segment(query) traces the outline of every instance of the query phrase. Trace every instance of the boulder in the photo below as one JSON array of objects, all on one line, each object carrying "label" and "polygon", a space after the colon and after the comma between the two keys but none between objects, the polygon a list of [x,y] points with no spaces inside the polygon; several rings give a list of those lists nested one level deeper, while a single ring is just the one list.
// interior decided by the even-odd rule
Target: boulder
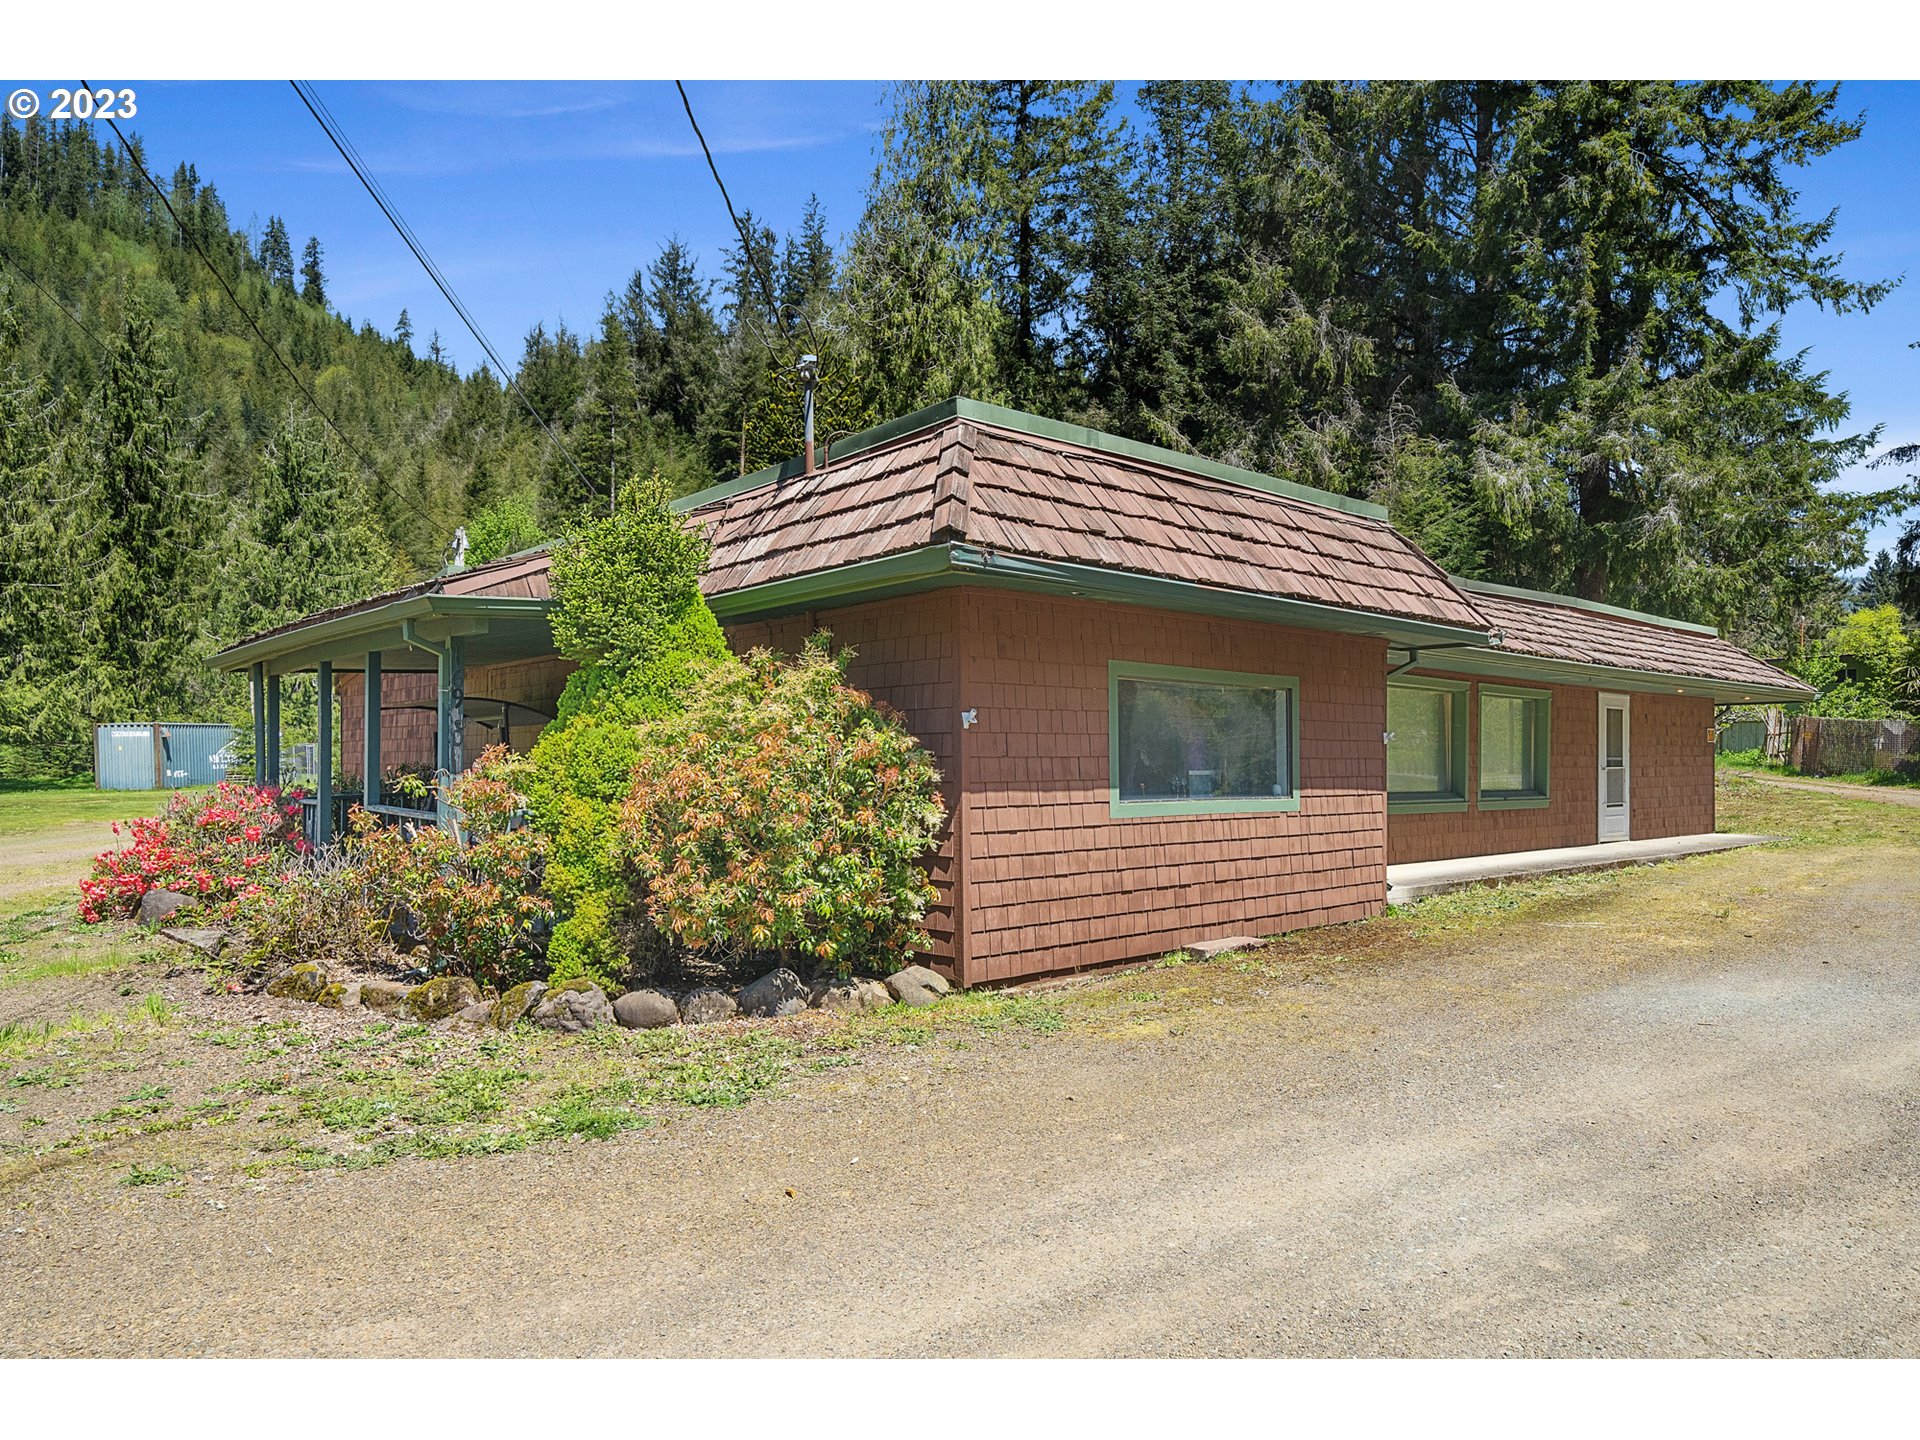
[{"label": "boulder", "polygon": [[404,1008],[413,1018],[424,1023],[439,1020],[455,1014],[481,999],[479,987],[467,977],[439,976],[414,987],[405,995]]},{"label": "boulder", "polygon": [[574,979],[550,988],[532,1012],[530,1018],[534,1024],[563,1033],[574,1033],[613,1023],[612,1007],[603,990],[585,979]]},{"label": "boulder", "polygon": [[150,928],[157,927],[170,917],[180,912],[197,908],[199,902],[194,897],[164,889],[154,888],[142,894],[137,913],[139,923]]},{"label": "boulder", "polygon": [[951,987],[945,978],[929,968],[921,965],[913,965],[905,968],[888,977],[885,984],[894,999],[911,1007],[923,1007],[934,1003],[949,992]]},{"label": "boulder", "polygon": [[480,1000],[464,1007],[452,1017],[452,1024],[458,1027],[477,1029],[490,1028],[492,1024],[492,1015],[495,1002]]},{"label": "boulder", "polygon": [[359,988],[359,1003],[365,1008],[383,1013],[398,1010],[405,1003],[410,987],[396,981],[381,979],[363,981]]},{"label": "boulder", "polygon": [[199,951],[208,957],[217,959],[228,942],[228,931],[215,928],[188,928],[172,927],[159,930],[159,935],[174,942]]},{"label": "boulder", "polygon": [[267,994],[279,998],[287,998],[310,1002],[317,1002],[328,987],[329,982],[323,968],[312,962],[302,962],[291,967],[270,980],[264,989]]},{"label": "boulder", "polygon": [[737,1016],[739,1007],[731,994],[715,988],[698,988],[681,997],[678,1007],[682,1022],[688,1026],[729,1021]]},{"label": "boulder", "polygon": [[315,1003],[327,1008],[346,1009],[346,997],[351,987],[343,983],[336,982],[327,985],[314,999]]},{"label": "boulder", "polygon": [[781,968],[761,977],[738,992],[737,1001],[740,1013],[757,1018],[769,1018],[792,1015],[808,1007],[808,988],[792,970]]},{"label": "boulder", "polygon": [[648,1029],[665,1027],[677,1023],[680,1017],[676,1003],[667,995],[657,990],[643,989],[624,993],[612,1002],[612,1011],[616,1022],[624,1028],[635,1029]]},{"label": "boulder", "polygon": [[883,982],[869,978],[845,979],[822,977],[815,980],[810,992],[809,1002],[812,1007],[838,1013],[858,1013],[887,1007],[893,1003],[893,996]]},{"label": "boulder", "polygon": [[490,1024],[502,1030],[510,1029],[539,1005],[549,988],[544,981],[529,981],[511,987],[493,1004]]}]

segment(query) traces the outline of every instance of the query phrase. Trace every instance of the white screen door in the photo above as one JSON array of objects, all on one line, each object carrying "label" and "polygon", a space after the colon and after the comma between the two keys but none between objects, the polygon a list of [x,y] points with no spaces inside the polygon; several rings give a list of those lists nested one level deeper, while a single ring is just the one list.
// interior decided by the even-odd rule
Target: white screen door
[{"label": "white screen door", "polygon": [[1599,805],[1598,840],[1603,842],[1630,839],[1629,800],[1630,713],[1629,696],[1603,693],[1599,697]]}]

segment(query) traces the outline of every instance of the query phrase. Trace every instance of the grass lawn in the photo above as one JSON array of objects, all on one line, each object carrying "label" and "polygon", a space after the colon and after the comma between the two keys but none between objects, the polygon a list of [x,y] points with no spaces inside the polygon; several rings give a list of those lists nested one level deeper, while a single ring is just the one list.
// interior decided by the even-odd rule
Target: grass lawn
[{"label": "grass lawn", "polygon": [[108,822],[158,813],[176,791],[103,791],[95,789],[90,781],[58,782],[0,781],[0,838],[32,834],[73,822]]},{"label": "grass lawn", "polygon": [[[315,1170],[359,1169],[409,1158],[487,1154],[671,1123],[691,1110],[737,1106],[795,1083],[909,1054],[948,1070],[991,1064],[995,1046],[1159,1041],[1220,1026],[1262,1026],[1276,1044],[1344,1044],[1355,998],[1437,975],[1519,996],[1529,993],[1529,949],[1577,944],[1605,964],[1603,937],[1624,923],[1681,947],[1714,948],[1756,920],[1775,892],[1866,865],[1899,874],[1920,843],[1920,810],[1774,787],[1723,773],[1717,785],[1721,829],[1781,835],[1781,846],[1693,858],[1673,865],[1545,878],[1454,892],[1359,923],[1297,932],[1250,951],[1200,962],[1181,955],[1029,992],[969,991],[922,1011],[896,1007],[846,1019],[811,1011],[773,1023],[559,1036],[531,1028],[477,1034],[226,993],[187,965],[189,951],[118,925],[82,926],[74,919],[72,886],[85,860],[64,862],[56,889],[0,899],[0,1196],[32,1176],[60,1168],[95,1186],[171,1192],[193,1184],[258,1184]],[[31,797],[55,838],[77,819],[135,813],[146,798],[70,792]]]},{"label": "grass lawn", "polygon": [[1724,774],[1758,773],[1825,783],[1893,787],[1920,788],[1920,770],[1904,773],[1891,770],[1877,770],[1836,774],[1816,774],[1799,770],[1788,764],[1767,760],[1762,752],[1756,751],[1727,752],[1716,755],[1716,770]]}]

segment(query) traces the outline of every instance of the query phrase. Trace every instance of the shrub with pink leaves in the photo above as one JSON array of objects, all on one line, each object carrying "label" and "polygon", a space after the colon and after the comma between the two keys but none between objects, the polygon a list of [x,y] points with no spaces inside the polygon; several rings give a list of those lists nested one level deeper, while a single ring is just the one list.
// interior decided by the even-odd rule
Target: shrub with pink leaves
[{"label": "shrub with pink leaves", "polygon": [[276,877],[288,859],[309,848],[302,832],[298,793],[224,781],[210,790],[173,795],[163,815],[114,824],[114,834],[125,836],[127,843],[96,856],[90,877],[81,883],[80,919],[89,923],[133,913],[148,890],[163,889],[196,897],[210,912],[223,912]]}]

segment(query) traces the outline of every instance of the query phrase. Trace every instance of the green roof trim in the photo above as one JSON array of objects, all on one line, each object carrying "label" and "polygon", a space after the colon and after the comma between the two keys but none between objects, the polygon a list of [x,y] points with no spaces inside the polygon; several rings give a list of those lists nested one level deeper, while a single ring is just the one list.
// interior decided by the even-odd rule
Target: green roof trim
[{"label": "green roof trim", "polygon": [[257,639],[241,641],[213,655],[213,667],[227,671],[241,670],[257,662],[269,663],[283,657],[303,653],[355,635],[376,631],[404,621],[443,617],[543,618],[552,604],[549,600],[517,597],[459,596],[426,593],[411,595],[355,610],[309,625],[297,625]]},{"label": "green roof trim", "polygon": [[962,544],[936,544],[889,556],[708,596],[709,605],[723,622],[878,600],[893,595],[960,584],[1033,591],[1353,634],[1363,634],[1418,644],[1447,641],[1481,645],[1490,643],[1487,631],[1267,595],[1218,588],[1144,574],[1062,562],[1046,562],[1005,555]]},{"label": "green roof trim", "polygon": [[1587,662],[1539,657],[1496,647],[1456,651],[1444,659],[1423,660],[1415,675],[1429,669],[1484,677],[1594,688],[1608,688],[1642,692],[1691,694],[1711,698],[1717,703],[1739,703],[1748,701],[1803,702],[1815,694],[1810,687],[1780,685],[1597,665]]},{"label": "green roof trim", "polygon": [[1646,623],[1720,639],[1720,633],[1717,628],[1586,599],[1453,576],[1448,576],[1456,586],[1471,593],[1482,593],[1569,608]]},{"label": "green roof trim", "polygon": [[[959,419],[1048,440],[1075,445],[1170,468],[1201,478],[1213,479],[1383,522],[1389,514],[1384,506],[1206,458],[989,403],[956,396],[842,439],[830,449],[834,461],[843,460],[909,435]],[[767,484],[794,478],[804,473],[803,459],[799,456],[714,485],[673,502],[675,511],[686,512]]]}]

